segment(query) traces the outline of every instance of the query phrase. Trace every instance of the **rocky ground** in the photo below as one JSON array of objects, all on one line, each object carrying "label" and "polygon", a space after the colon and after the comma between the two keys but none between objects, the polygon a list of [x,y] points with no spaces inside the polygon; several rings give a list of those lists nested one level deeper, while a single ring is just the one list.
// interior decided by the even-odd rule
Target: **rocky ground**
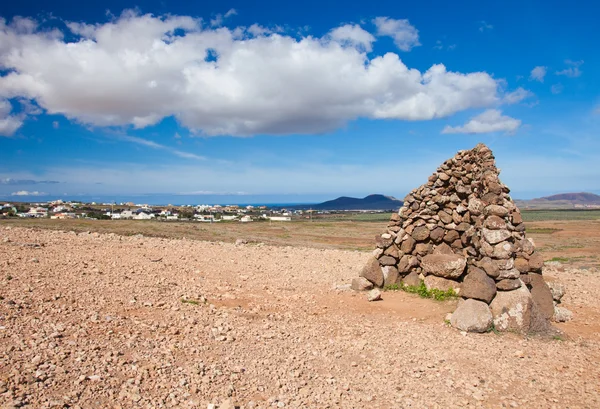
[{"label": "rocky ground", "polygon": [[566,334],[556,339],[527,338],[514,334],[465,334],[444,324],[445,313],[454,310],[456,301],[439,303],[405,293],[383,292],[383,300],[369,304],[363,295],[344,290],[370,257],[370,252],[209,242],[39,230],[1,228],[0,235],[0,401],[2,407],[55,408],[199,408],[216,407],[407,408],[503,407],[540,408],[600,408],[600,311],[597,300],[600,289],[600,273],[596,270],[572,270],[549,265],[545,275],[566,284],[568,292],[562,303],[574,312],[574,320],[559,326]]}]

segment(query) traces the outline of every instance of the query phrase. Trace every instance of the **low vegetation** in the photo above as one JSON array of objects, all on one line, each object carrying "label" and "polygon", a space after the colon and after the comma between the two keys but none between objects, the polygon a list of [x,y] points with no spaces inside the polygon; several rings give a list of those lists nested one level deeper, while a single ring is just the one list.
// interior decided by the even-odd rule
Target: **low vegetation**
[{"label": "low vegetation", "polygon": [[457,297],[458,295],[453,289],[443,290],[432,288],[428,289],[423,281],[419,286],[410,286],[403,283],[389,285],[383,288],[386,291],[404,291],[408,293],[416,294],[423,298],[427,298],[432,299],[439,301],[443,301],[448,299]]}]

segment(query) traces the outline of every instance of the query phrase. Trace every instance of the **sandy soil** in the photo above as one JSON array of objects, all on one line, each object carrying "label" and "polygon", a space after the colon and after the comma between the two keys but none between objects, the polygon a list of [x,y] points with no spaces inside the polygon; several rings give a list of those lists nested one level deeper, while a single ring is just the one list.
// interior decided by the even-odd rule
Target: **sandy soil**
[{"label": "sandy soil", "polygon": [[367,259],[370,253],[357,251],[211,242],[54,231],[6,228],[0,230],[0,401],[1,407],[56,408],[206,408],[212,403],[228,408],[232,402],[242,407],[353,408],[447,408],[470,407],[499,408],[600,408],[600,311],[597,300],[600,289],[600,273],[595,267],[583,270],[554,265],[545,270],[548,277],[568,285],[564,304],[576,314],[572,322],[559,325],[566,335],[561,339],[524,338],[515,334],[462,334],[444,324],[445,313],[453,310],[455,301],[439,303],[403,293],[384,293],[382,302],[368,303],[363,295],[343,290]]}]

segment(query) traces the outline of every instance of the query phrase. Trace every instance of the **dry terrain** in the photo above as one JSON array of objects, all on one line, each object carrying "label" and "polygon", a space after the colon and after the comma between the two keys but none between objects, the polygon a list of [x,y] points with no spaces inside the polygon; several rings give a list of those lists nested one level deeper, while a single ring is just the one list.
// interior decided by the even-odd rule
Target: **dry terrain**
[{"label": "dry terrain", "polygon": [[[138,224],[92,221],[87,224],[36,222],[37,230],[21,220],[17,223],[0,222],[0,406],[36,408],[207,408],[209,404],[232,408],[231,403],[244,408],[288,407],[307,408],[445,408],[472,407],[495,408],[600,408],[600,274],[597,257],[600,252],[600,221],[528,222],[527,227],[548,261],[544,275],[568,286],[563,304],[574,312],[574,321],[557,325],[565,336],[547,339],[509,334],[462,334],[444,323],[445,314],[454,309],[456,301],[437,302],[400,292],[384,292],[382,301],[372,303],[345,288],[367,260],[374,235],[384,229],[386,222],[311,222],[270,225],[266,223],[203,225],[132,222]],[[234,245],[236,238],[248,239],[249,243]]]}]

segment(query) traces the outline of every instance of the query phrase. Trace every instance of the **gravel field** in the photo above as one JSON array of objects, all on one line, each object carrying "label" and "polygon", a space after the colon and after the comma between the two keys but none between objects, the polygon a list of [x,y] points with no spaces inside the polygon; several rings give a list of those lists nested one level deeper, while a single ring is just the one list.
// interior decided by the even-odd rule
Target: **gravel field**
[{"label": "gravel field", "polygon": [[555,264],[545,269],[545,275],[568,286],[563,304],[574,312],[574,320],[559,326],[566,334],[559,339],[528,338],[515,334],[465,334],[447,326],[443,318],[455,308],[456,300],[440,303],[397,292],[384,292],[382,302],[367,303],[365,296],[345,289],[370,256],[370,252],[210,242],[0,227],[0,405],[4,408],[213,408],[264,408],[268,407],[315,408],[600,408],[600,271],[567,269]]}]

